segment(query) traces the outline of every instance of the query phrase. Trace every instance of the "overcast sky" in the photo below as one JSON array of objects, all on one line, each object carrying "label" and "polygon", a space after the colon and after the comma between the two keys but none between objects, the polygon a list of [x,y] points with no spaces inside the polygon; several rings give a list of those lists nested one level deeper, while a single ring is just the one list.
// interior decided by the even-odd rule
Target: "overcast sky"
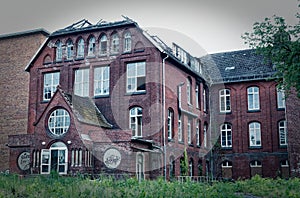
[{"label": "overcast sky", "polygon": [[[283,16],[291,24],[296,24],[295,12],[299,12],[298,4],[298,0],[186,0],[182,1],[172,0],[149,0],[145,1],[141,0],[105,0],[107,1],[99,0],[1,0],[0,11],[0,34],[4,34],[40,28],[44,28],[50,32],[63,28],[84,18],[95,24],[101,19],[108,21],[114,21],[123,20],[122,14],[138,22],[139,26],[156,34],[160,34],[167,39],[172,39],[177,43],[190,50],[196,57],[200,49],[210,53],[243,49],[249,47],[244,45],[240,35],[247,31],[251,31],[253,23],[257,21],[261,21],[266,17],[270,17],[274,15]],[[181,39],[177,36],[180,35],[185,38]]]}]

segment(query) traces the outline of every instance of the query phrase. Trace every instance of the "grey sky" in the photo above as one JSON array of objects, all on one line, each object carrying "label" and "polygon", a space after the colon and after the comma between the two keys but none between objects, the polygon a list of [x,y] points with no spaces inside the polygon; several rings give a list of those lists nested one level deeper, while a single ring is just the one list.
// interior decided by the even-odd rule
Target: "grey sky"
[{"label": "grey sky", "polygon": [[[84,18],[96,24],[100,19],[108,21],[113,21],[122,20],[121,15],[125,15],[134,20],[144,29],[156,30],[167,29],[163,34],[168,35],[170,29],[179,34],[184,35],[188,40],[196,42],[198,46],[189,46],[193,48],[201,47],[206,51],[210,53],[248,48],[240,37],[246,31],[250,31],[254,22],[261,21],[266,17],[270,17],[274,14],[285,17],[288,23],[296,23],[295,13],[300,9],[296,6],[300,3],[296,0],[187,0],[183,1],[155,0],[130,0],[126,1],[114,0],[107,1],[95,0],[2,0],[0,8],[0,34],[10,33],[39,28],[44,28],[51,32],[67,26]],[[194,49],[194,54],[199,52]]]}]

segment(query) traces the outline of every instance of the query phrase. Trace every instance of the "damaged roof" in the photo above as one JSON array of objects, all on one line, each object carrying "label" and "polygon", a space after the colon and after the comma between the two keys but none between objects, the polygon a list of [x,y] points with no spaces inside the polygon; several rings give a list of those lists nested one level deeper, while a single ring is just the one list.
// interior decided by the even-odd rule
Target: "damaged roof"
[{"label": "damaged roof", "polygon": [[205,67],[206,67],[213,82],[214,83],[222,83],[247,81],[256,80],[262,80],[270,78],[276,72],[272,63],[265,60],[262,55],[258,55],[254,49],[246,49],[248,50],[243,50],[227,52],[212,54],[202,57],[201,60]]},{"label": "damaged roof", "polygon": [[86,97],[82,97],[65,93],[63,93],[67,101],[73,109],[73,111],[78,120],[83,123],[89,124],[106,128],[112,128],[112,125],[108,122],[104,116],[92,100],[91,98]]}]

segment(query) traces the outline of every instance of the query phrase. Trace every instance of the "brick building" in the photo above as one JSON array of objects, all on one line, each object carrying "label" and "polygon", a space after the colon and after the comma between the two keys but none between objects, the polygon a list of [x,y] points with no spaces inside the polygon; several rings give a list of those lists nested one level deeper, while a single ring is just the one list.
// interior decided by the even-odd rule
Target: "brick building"
[{"label": "brick building", "polygon": [[1,89],[0,96],[1,100],[0,107],[1,116],[0,114],[0,171],[4,171],[9,169],[9,149],[6,145],[8,140],[8,135],[26,133],[27,129],[27,121],[28,113],[27,109],[28,105],[29,87],[29,74],[23,70],[25,65],[29,62],[40,46],[45,40],[49,33],[42,29],[34,30],[3,35],[0,36],[0,65],[1,69],[0,78]]},{"label": "brick building", "polygon": [[183,159],[183,150],[187,149],[189,164],[189,175],[204,175],[206,161],[202,158],[209,151],[209,126],[208,85],[205,80],[199,60],[174,43],[172,49],[166,46],[160,39],[145,32],[133,20],[128,19],[118,22],[100,22],[94,25],[84,20],[52,33],[25,69],[30,74],[27,134],[13,135],[9,136],[8,145],[10,149],[10,167],[12,171],[24,174],[34,173],[48,174],[53,170],[63,174],[71,174],[79,172],[98,174],[104,173],[115,174],[133,174],[140,178],[153,178],[160,174],[168,177],[180,175],[182,168],[180,163]]},{"label": "brick building", "polygon": [[[272,64],[264,62],[263,58],[255,53],[255,50],[242,50],[237,51],[213,54],[202,59],[205,65],[216,65],[217,70],[211,69],[210,72],[213,79],[213,84],[210,90],[212,96],[211,106],[215,106],[217,110],[211,113],[211,117],[214,117],[215,125],[211,133],[221,134],[218,138],[216,146],[212,153],[215,167],[215,172],[216,176],[228,177],[236,179],[241,178],[248,178],[257,174],[266,177],[272,177],[281,176],[285,178],[289,176],[289,169],[287,147],[287,129],[285,113],[285,104],[284,93],[278,90],[275,80],[269,80],[274,73],[274,69]],[[216,75],[221,78],[215,78]]]}]

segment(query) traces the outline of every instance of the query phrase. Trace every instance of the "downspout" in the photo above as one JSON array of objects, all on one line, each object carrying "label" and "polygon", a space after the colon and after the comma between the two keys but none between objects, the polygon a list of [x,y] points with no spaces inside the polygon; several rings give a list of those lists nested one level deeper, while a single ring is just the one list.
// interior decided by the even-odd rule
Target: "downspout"
[{"label": "downspout", "polygon": [[166,112],[165,107],[166,109],[166,105],[165,98],[166,100],[165,91],[165,60],[169,57],[168,53],[167,55],[162,61],[162,70],[163,86],[163,137],[164,159],[164,176],[165,182],[167,179],[167,172],[166,168],[167,164],[166,157],[167,153],[166,152],[166,129],[165,124],[166,116]]}]

